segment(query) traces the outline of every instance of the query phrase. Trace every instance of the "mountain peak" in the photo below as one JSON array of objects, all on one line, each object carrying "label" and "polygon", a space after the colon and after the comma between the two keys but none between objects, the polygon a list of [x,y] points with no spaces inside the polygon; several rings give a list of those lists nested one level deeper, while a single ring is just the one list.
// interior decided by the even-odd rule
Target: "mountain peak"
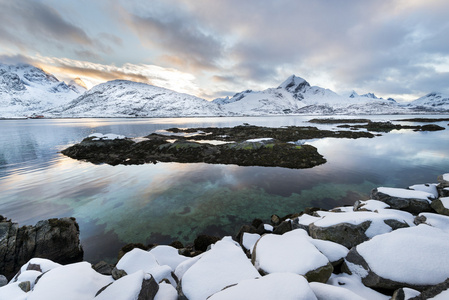
[{"label": "mountain peak", "polygon": [[306,86],[310,87],[310,84],[305,80],[304,79],[293,74],[294,75],[289,76],[278,88],[282,88],[288,91],[293,92],[299,87],[302,88]]}]

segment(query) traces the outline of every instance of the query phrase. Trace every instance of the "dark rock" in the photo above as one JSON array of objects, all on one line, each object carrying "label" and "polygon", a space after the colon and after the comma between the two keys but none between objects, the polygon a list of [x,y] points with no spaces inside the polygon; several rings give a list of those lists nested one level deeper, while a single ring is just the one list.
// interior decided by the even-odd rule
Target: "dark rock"
[{"label": "dark rock", "polygon": [[271,225],[276,226],[278,226],[281,222],[281,220],[279,216],[275,214],[273,215],[272,215],[270,220],[271,224]]},{"label": "dark rock", "polygon": [[175,241],[173,242],[169,245],[177,249],[181,249],[184,248],[184,244],[183,246],[182,242],[178,241]]},{"label": "dark rock", "polygon": [[152,278],[143,280],[142,283],[141,289],[139,294],[137,300],[153,300],[157,293],[159,289],[159,285],[158,284],[152,276],[150,277]]},{"label": "dark rock", "polygon": [[429,202],[423,199],[407,198],[394,197],[380,192],[376,188],[371,191],[371,199],[378,200],[384,202],[389,205],[393,209],[403,210],[411,213],[416,215],[422,212],[428,212],[432,211],[431,207]]},{"label": "dark rock", "polygon": [[[411,298],[406,298],[406,294],[405,293],[404,288],[398,288],[393,294],[392,298],[389,300],[407,300],[414,299],[417,297]],[[421,299],[420,296],[419,299]]]},{"label": "dark rock", "polygon": [[434,298],[443,292],[449,289],[449,279],[447,279],[447,280],[441,283],[431,287],[423,291],[422,292],[420,296],[415,297],[408,299],[411,300],[422,300]]},{"label": "dark rock", "polygon": [[4,286],[8,284],[8,280],[4,275],[0,275],[0,287]]},{"label": "dark rock", "polygon": [[329,262],[328,264],[315,270],[310,271],[305,274],[306,279],[310,282],[319,282],[326,283],[330,277],[334,269],[331,263]]},{"label": "dark rock", "polygon": [[128,275],[125,270],[118,269],[115,267],[114,267],[111,272],[111,274],[114,280],[116,280],[120,279],[120,278],[125,276]]},{"label": "dark rock", "polygon": [[30,291],[31,290],[31,286],[30,281],[23,281],[19,283],[19,288],[23,290],[26,293]]},{"label": "dark rock", "polygon": [[91,267],[97,272],[104,275],[112,275],[113,265],[109,264],[108,263],[104,261],[101,261]]},{"label": "dark rock", "polygon": [[438,186],[437,188],[439,196],[440,197],[449,197],[449,188],[445,188],[441,187]]},{"label": "dark rock", "polygon": [[287,232],[292,230],[292,227],[291,222],[287,221],[283,221],[280,225],[276,226],[274,230],[273,231],[274,234],[278,234],[281,235]]},{"label": "dark rock", "polygon": [[309,225],[310,236],[317,239],[328,240],[343,245],[349,249],[369,239],[365,234],[366,230],[370,227],[371,221],[366,221],[360,224],[356,225],[346,223],[342,223],[336,224],[332,226],[327,227],[323,227],[317,226],[313,223]]},{"label": "dark rock", "polygon": [[351,123],[367,123],[371,121],[372,120],[366,119],[340,119],[328,118],[324,118],[322,119],[312,119],[308,121],[311,123],[324,124],[328,124]]},{"label": "dark rock", "polygon": [[296,218],[291,222],[292,230],[298,229],[302,229],[305,230],[310,236],[309,227],[308,225],[299,224],[299,220],[300,219]]},{"label": "dark rock", "polygon": [[449,216],[449,209],[446,208],[440,199],[437,199],[431,202],[431,207],[439,214],[440,214],[444,215]]},{"label": "dark rock", "polygon": [[213,244],[220,240],[221,238],[215,236],[203,235],[199,235],[194,241],[194,246],[195,250],[200,251],[206,251],[209,245]]},{"label": "dark rock", "polygon": [[258,228],[259,226],[264,224],[264,222],[260,219],[254,219],[251,224],[253,227]]},{"label": "dark rock", "polygon": [[79,228],[75,218],[70,218],[52,219],[40,221],[34,226],[24,226],[19,228],[18,224],[10,221],[3,218],[0,222],[0,255],[3,259],[0,262],[0,269],[8,279],[12,278],[19,269],[23,265],[33,257],[46,258],[58,263],[67,264],[82,261],[83,257],[83,250],[80,244],[79,235]]}]

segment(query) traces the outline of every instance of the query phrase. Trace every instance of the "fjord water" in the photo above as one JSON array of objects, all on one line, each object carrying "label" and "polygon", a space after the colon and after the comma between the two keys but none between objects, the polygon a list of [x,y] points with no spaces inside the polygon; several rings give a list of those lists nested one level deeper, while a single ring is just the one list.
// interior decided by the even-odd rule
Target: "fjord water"
[{"label": "fjord water", "polygon": [[[439,132],[414,132],[410,130],[393,131],[371,139],[341,139],[329,138],[310,141],[327,160],[324,165],[300,170],[270,167],[241,167],[233,165],[224,165],[164,163],[128,166],[95,165],[64,157],[59,151],[95,132],[120,134],[129,137],[138,137],[172,127],[220,127],[240,125],[244,123],[268,127],[290,126],[316,126],[307,122],[311,116],[270,117],[129,119],[82,119],[0,120],[0,214],[22,225],[33,225],[39,220],[57,217],[74,216],[79,223],[86,261],[94,262],[105,258],[113,261],[120,247],[129,242],[154,243],[169,243],[173,241],[192,242],[198,234],[234,234],[240,226],[258,217],[268,222],[271,214],[284,215],[297,212],[308,206],[328,208],[352,203],[359,199],[368,199],[371,189],[379,186],[406,187],[413,184],[436,182],[437,175],[449,172],[449,134],[447,121],[435,123],[447,129]],[[369,116],[374,120],[391,120],[417,116]],[[335,125],[318,125],[326,129],[335,128]],[[424,116],[439,118],[448,116]]]}]

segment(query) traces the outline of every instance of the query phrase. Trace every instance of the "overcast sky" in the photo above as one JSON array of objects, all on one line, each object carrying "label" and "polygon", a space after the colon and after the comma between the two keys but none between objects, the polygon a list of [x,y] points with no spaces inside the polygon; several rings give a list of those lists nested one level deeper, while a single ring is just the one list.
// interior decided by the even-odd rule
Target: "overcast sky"
[{"label": "overcast sky", "polygon": [[433,91],[449,94],[449,1],[445,0],[215,0],[100,0],[96,1],[88,0],[0,0],[0,63],[28,62],[39,66],[63,80],[80,76],[89,86],[119,78],[144,82],[199,96],[210,100],[247,89],[259,90],[277,86],[291,74],[303,77],[311,84],[331,89],[339,93],[354,90],[360,94],[372,92],[379,96],[411,100]]}]

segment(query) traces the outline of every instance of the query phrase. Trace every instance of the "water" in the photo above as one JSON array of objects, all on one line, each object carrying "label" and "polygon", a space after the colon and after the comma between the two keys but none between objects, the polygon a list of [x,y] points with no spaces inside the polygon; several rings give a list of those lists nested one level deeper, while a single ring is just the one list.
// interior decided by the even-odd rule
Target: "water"
[{"label": "water", "polygon": [[[135,138],[155,131],[175,127],[236,126],[244,123],[276,127],[288,125],[311,126],[306,121],[313,117],[303,116],[283,117],[128,119],[5,120],[0,121],[0,213],[23,225],[31,225],[42,219],[55,217],[74,216],[79,222],[86,260],[93,262],[103,259],[113,261],[120,247],[129,242],[156,243],[169,243],[173,241],[192,242],[197,235],[202,233],[219,235],[234,234],[240,226],[257,217],[267,221],[272,214],[284,215],[300,211],[307,206],[333,207],[352,203],[359,199],[368,199],[371,189],[380,186],[405,187],[417,183],[435,182],[438,175],[449,172],[449,131],[432,132],[394,131],[372,139],[322,139],[309,142],[328,160],[326,164],[309,169],[296,170],[292,169],[223,165],[163,163],[132,166],[95,165],[70,159],[57,152],[95,132],[120,134]],[[371,119],[400,119],[411,116],[372,116]],[[320,125],[323,129],[335,128],[335,125]],[[438,125],[448,128],[447,122],[439,122]]]}]

